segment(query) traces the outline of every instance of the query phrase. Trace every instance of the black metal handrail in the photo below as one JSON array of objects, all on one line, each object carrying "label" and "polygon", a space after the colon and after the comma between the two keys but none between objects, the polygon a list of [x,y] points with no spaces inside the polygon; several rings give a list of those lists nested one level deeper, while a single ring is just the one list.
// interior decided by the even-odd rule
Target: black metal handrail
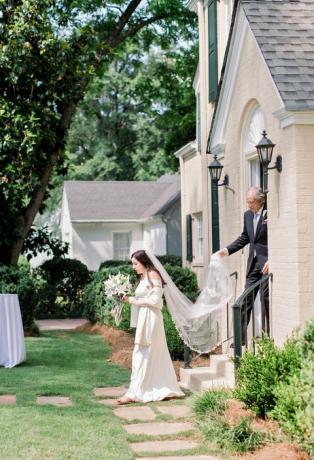
[{"label": "black metal handrail", "polygon": [[[253,332],[255,327],[254,320],[254,304],[255,296],[258,290],[260,291],[261,300],[262,308],[265,312],[264,305],[265,301],[261,287],[263,287],[266,282],[273,281],[273,273],[268,273],[270,274],[265,275],[258,281],[246,289],[238,298],[233,306],[233,312],[234,348],[234,356],[236,365],[238,364],[239,360],[242,356],[242,344],[243,340],[242,333],[243,324],[242,324],[244,316],[244,327],[246,328],[248,323],[247,318],[247,303],[250,296],[252,296],[252,322]],[[265,331],[265,317],[263,312],[262,319],[262,327]],[[247,333],[245,339],[245,346],[247,349]],[[244,303],[246,308],[243,310]],[[253,346],[254,348],[254,341]]]},{"label": "black metal handrail", "polygon": [[[229,332],[229,301],[226,306],[226,312],[227,330],[227,334],[226,341],[228,341],[233,337],[230,337]],[[237,283],[238,279],[238,273],[236,270],[229,275],[231,279],[233,277],[235,278],[235,282]],[[236,291],[236,284],[235,285],[235,293]],[[235,297],[236,293],[234,296]]]}]

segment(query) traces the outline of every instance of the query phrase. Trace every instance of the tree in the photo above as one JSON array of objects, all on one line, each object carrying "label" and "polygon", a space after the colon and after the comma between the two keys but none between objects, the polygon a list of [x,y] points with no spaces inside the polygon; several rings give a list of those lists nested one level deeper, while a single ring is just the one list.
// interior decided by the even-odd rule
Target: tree
[{"label": "tree", "polygon": [[179,30],[174,24],[180,24],[180,35],[184,38],[188,37],[191,26],[191,15],[180,0],[153,0],[149,2],[142,0],[114,0],[109,3],[103,0],[2,0],[0,7],[0,129],[1,154],[0,161],[0,263],[9,264],[16,263],[26,237],[37,213],[44,201],[52,172],[63,173],[65,164],[65,147],[66,135],[77,106],[83,98],[92,79],[112,62],[121,48],[130,39],[140,32],[147,48],[155,36],[160,36],[159,42],[160,46],[171,39],[175,44],[179,39]]},{"label": "tree", "polygon": [[127,46],[109,67],[103,76],[96,78],[78,108],[69,132],[67,150],[72,167],[68,179],[91,180],[119,180],[154,179],[166,172],[177,171],[178,163],[173,154],[176,150],[195,136],[195,99],[192,81],[197,62],[197,49],[195,40],[188,44],[174,48],[170,44],[169,49],[163,50],[154,46],[146,53],[138,43]]}]

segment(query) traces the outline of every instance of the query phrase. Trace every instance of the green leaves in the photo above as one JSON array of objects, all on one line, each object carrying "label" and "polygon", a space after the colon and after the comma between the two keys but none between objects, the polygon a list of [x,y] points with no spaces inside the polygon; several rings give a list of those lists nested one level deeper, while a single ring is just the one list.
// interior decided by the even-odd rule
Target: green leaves
[{"label": "green leaves", "polygon": [[145,52],[137,44],[132,43],[125,47],[116,60],[106,70],[103,76],[95,79],[77,113],[69,133],[67,148],[71,161],[75,166],[70,175],[71,179],[87,179],[118,180],[129,179],[146,180],[156,178],[166,172],[176,171],[179,167],[173,152],[195,137],[195,99],[192,81],[197,60],[197,48],[192,44],[186,48],[178,47],[167,50],[152,48],[150,52]]},{"label": "green leaves", "polygon": [[[52,171],[64,172],[66,165],[65,145],[67,133],[77,106],[83,99],[88,87],[97,75],[103,75],[110,66],[121,57],[121,49],[132,39],[134,46],[150,46],[153,40],[164,48],[175,45],[179,39],[193,36],[195,31],[191,24],[192,16],[180,0],[147,2],[143,1],[117,0],[109,3],[99,0],[2,0],[0,4],[0,177],[6,177],[5,181],[0,182],[0,262],[16,261],[23,242],[35,216],[47,195],[47,188]],[[112,154],[101,157],[103,150],[103,137],[97,137],[93,129],[84,129],[94,147],[88,149],[88,158],[91,162],[91,173],[100,170],[103,178],[111,174],[121,178],[128,171],[134,175],[131,146],[138,139],[133,126],[140,117],[144,117],[147,125],[156,122],[151,114],[146,119],[140,109],[133,105],[132,110],[127,107],[138,101],[137,85],[131,80],[136,77],[136,60],[141,61],[142,53],[138,50],[133,69],[128,74],[129,99],[118,79],[118,73],[108,79],[115,85],[106,102],[107,120],[97,108],[96,116],[102,115],[99,123],[94,120],[90,124],[106,136],[106,153],[112,149]],[[73,141],[73,153],[86,156],[86,145]],[[114,161],[124,155],[124,164]],[[155,136],[153,140],[154,147],[159,136]],[[116,106],[112,101],[117,97]],[[90,97],[85,101],[93,102]]]}]

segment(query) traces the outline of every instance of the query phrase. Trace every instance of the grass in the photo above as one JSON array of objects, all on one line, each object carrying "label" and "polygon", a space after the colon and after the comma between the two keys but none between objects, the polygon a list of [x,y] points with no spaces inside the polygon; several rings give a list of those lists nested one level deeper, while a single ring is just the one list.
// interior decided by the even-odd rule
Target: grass
[{"label": "grass", "polygon": [[[112,408],[97,403],[93,393],[93,387],[116,386],[127,383],[129,378],[129,371],[106,362],[109,349],[99,336],[73,332],[56,331],[43,334],[40,338],[26,338],[27,360],[22,366],[11,369],[0,368],[0,394],[17,394],[17,406],[0,406],[0,460],[82,459],[131,460],[133,457],[127,445],[127,437],[118,418],[112,416]],[[39,395],[57,395],[70,396],[75,406],[69,407],[38,406],[35,399]]]},{"label": "grass", "polygon": [[195,414],[198,427],[206,440],[214,444],[224,452],[232,453],[241,452],[253,451],[265,443],[265,437],[262,433],[253,429],[251,425],[251,419],[247,417],[241,419],[236,424],[232,426],[228,424],[224,414],[226,406],[227,399],[231,396],[230,392],[223,390],[217,391],[208,391],[194,397],[192,403],[193,410]]},{"label": "grass", "polygon": [[198,416],[205,415],[210,412],[219,413],[219,414],[223,412],[225,408],[226,404],[226,398],[232,394],[227,390],[221,390],[219,391],[207,391],[197,395],[192,400],[192,404],[193,412]]}]

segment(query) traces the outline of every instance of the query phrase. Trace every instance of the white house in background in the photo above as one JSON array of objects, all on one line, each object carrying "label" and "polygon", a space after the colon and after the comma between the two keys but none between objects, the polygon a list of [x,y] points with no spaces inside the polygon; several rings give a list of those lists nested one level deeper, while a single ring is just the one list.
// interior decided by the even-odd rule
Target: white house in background
[{"label": "white house in background", "polygon": [[69,243],[70,249],[69,256],[83,262],[92,270],[97,270],[101,262],[108,260],[127,260],[131,253],[144,247],[146,242],[150,240],[156,255],[170,254],[181,255],[181,219],[180,174],[166,174],[156,181],[68,181],[64,183],[61,217],[61,226],[62,240]]}]

